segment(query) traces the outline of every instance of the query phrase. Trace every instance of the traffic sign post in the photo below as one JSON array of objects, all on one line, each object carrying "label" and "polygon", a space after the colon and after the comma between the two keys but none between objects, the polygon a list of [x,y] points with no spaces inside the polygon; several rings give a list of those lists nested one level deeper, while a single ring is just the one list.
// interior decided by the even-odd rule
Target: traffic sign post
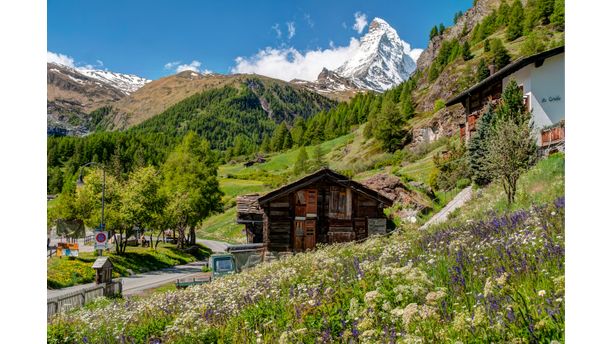
[{"label": "traffic sign post", "polygon": [[108,234],[108,232],[104,231],[100,231],[95,233],[94,237],[95,241],[95,249],[98,250],[98,256],[102,256],[102,250],[107,248]]}]

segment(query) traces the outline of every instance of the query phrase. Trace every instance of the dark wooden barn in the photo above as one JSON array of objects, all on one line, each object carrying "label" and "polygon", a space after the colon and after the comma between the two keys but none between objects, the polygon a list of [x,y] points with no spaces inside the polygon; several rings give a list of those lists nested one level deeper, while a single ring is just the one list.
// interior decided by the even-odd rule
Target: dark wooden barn
[{"label": "dark wooden barn", "polygon": [[238,215],[237,221],[246,225],[246,229],[248,242],[263,242],[269,251],[291,251],[298,252],[315,248],[316,243],[331,243],[352,241],[363,239],[373,234],[384,234],[387,230],[387,219],[383,211],[385,207],[391,206],[393,202],[388,198],[369,188],[329,169],[322,169],[297,181],[257,198],[253,195],[243,196],[237,199]]}]

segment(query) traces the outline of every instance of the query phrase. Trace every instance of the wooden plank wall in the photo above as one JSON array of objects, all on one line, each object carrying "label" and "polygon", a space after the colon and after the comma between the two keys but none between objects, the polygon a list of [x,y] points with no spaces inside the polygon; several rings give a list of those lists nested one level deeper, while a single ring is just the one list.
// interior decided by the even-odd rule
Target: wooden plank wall
[{"label": "wooden plank wall", "polygon": [[274,251],[289,251],[291,247],[292,213],[290,205],[290,196],[285,196],[270,202],[266,210],[268,217],[268,221],[267,225],[268,229],[268,240],[267,245],[269,250]]}]

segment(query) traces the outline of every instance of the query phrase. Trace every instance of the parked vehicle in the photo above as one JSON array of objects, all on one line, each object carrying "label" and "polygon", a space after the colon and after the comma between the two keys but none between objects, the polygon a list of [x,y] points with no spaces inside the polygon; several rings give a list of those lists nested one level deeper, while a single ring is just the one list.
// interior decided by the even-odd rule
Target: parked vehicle
[{"label": "parked vehicle", "polygon": [[184,288],[193,285],[202,284],[214,279],[227,275],[241,272],[264,261],[264,249],[263,244],[246,244],[244,245],[231,245],[226,250],[227,253],[215,253],[209,257],[208,267],[211,269],[211,277],[208,278],[177,280],[176,284],[177,288]]}]

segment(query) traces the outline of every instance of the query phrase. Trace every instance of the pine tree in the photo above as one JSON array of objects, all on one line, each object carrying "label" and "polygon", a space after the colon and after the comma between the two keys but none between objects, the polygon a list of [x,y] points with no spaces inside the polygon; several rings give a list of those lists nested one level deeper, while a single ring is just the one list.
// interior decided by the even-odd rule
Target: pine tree
[{"label": "pine tree", "polygon": [[466,40],[463,45],[462,50],[462,57],[464,61],[467,61],[473,58],[474,57],[470,50],[470,46],[468,41]]},{"label": "pine tree", "polygon": [[467,146],[467,157],[473,181],[478,185],[481,186],[487,185],[492,180],[486,168],[487,146],[487,141],[493,124],[494,114],[492,106],[487,106],[487,108],[483,115],[478,119],[476,133],[470,139]]},{"label": "pine tree", "polygon": [[445,29],[445,27],[443,23],[440,23],[438,29],[438,34],[441,35],[444,33]]},{"label": "pine tree", "polygon": [[398,111],[395,104],[386,99],[383,102],[381,113],[377,124],[374,130],[374,136],[382,145],[383,149],[389,152],[392,152],[402,147],[404,143],[407,133],[404,127],[406,124],[406,120]]},{"label": "pine tree", "polygon": [[439,27],[435,26],[431,29],[429,37],[430,39],[430,40],[437,36],[438,34],[438,28]]},{"label": "pine tree", "polygon": [[304,173],[307,172],[308,159],[309,159],[307,152],[304,146],[302,146],[299,151],[294,165],[293,172],[294,175],[299,175]]},{"label": "pine tree", "polygon": [[415,112],[415,107],[411,96],[409,95],[402,101],[401,106],[401,110],[402,108],[401,114],[405,119],[409,119],[413,117]]},{"label": "pine tree", "polygon": [[461,37],[465,37],[468,33],[468,31],[467,24],[464,24],[464,25],[461,32]]},{"label": "pine tree", "polygon": [[259,150],[266,153],[270,151],[270,140],[268,135],[264,133],[264,137],[260,146],[260,148]]},{"label": "pine tree", "polygon": [[530,113],[526,112],[524,108],[523,93],[514,79],[511,79],[509,83],[506,86],[502,95],[502,100],[496,110],[496,120],[505,121],[512,120],[520,124],[524,122],[528,122],[531,117]]},{"label": "pine tree", "polygon": [[508,25],[506,33],[506,39],[509,41],[513,41],[522,36],[523,35],[523,31],[524,13],[522,4],[520,0],[515,0],[512,6],[510,17],[508,21]]},{"label": "pine tree", "polygon": [[306,123],[303,117],[299,116],[293,121],[293,126],[291,130],[291,134],[294,144],[298,145],[299,146],[303,145],[303,136],[306,129]]},{"label": "pine tree", "polygon": [[283,150],[286,140],[286,136],[290,136],[290,134],[285,121],[278,125],[274,131],[271,141],[270,146],[270,151],[279,151]]},{"label": "pine tree", "polygon": [[463,14],[463,12],[461,11],[457,12],[456,12],[453,18],[453,23],[456,24],[457,24],[457,23],[459,19]]},{"label": "pine tree", "polygon": [[327,163],[325,160],[323,152],[321,145],[318,145],[314,147],[313,158],[313,168],[317,170],[322,168],[327,167]]},{"label": "pine tree", "polygon": [[555,8],[555,0],[538,0],[536,4],[536,7],[538,12],[538,16],[544,26],[550,23],[550,17],[553,13]]},{"label": "pine tree", "polygon": [[473,43],[476,43],[480,41],[481,31],[481,27],[479,21],[474,27],[472,33],[472,35],[471,39]]},{"label": "pine tree", "polygon": [[490,43],[489,39],[485,39],[483,47],[483,49],[485,53],[490,52]]},{"label": "pine tree", "polygon": [[497,25],[501,27],[504,26],[508,25],[511,11],[511,8],[505,0],[502,0],[502,1],[498,9],[497,21]]},{"label": "pine tree", "polygon": [[291,135],[287,129],[282,148],[282,150],[288,150],[292,148],[293,146],[293,140]]},{"label": "pine tree", "polygon": [[495,66],[496,70],[499,70],[511,62],[511,58],[507,50],[504,45],[500,39],[494,39],[491,43],[492,62]]},{"label": "pine tree", "polygon": [[479,82],[485,79],[490,76],[490,71],[483,58],[481,58],[478,65],[476,75],[477,73],[477,78],[478,82]]},{"label": "pine tree", "polygon": [[550,20],[554,27],[557,31],[564,31],[565,23],[564,11],[565,7],[564,4],[564,0],[556,0],[554,6],[554,10],[550,18]]}]

